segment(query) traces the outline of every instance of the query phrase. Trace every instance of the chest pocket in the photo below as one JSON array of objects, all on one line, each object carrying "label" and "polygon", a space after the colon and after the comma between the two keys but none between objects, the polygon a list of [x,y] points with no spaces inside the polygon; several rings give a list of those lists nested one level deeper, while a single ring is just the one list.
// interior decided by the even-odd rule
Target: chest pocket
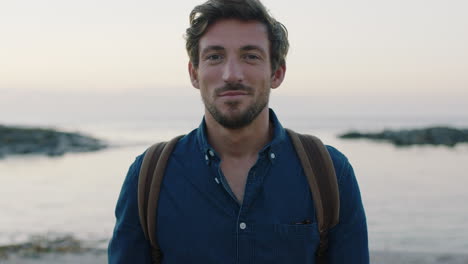
[{"label": "chest pocket", "polygon": [[315,255],[319,242],[319,234],[316,222],[311,224],[280,224],[262,225],[256,226],[254,238],[254,263],[259,264],[269,264],[276,263],[280,264],[289,263],[299,264],[304,263],[310,264],[315,263]]}]

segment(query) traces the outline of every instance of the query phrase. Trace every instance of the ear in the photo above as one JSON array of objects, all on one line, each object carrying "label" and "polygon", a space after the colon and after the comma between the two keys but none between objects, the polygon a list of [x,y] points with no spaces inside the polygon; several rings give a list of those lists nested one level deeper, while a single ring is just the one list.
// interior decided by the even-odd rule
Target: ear
[{"label": "ear", "polygon": [[192,85],[194,88],[199,89],[198,75],[197,68],[196,69],[192,62],[189,61],[188,65],[188,69]]},{"label": "ear", "polygon": [[274,89],[279,87],[283,81],[285,77],[286,69],[286,65],[284,64],[285,65],[280,65],[272,75],[271,80],[271,88]]}]

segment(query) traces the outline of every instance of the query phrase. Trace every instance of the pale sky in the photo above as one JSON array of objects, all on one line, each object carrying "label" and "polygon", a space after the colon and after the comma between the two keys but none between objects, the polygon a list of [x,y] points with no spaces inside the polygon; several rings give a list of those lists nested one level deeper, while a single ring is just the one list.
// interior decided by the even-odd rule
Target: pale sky
[{"label": "pale sky", "polygon": [[[407,95],[445,96],[468,99],[468,0],[374,0],[330,1],[264,0],[263,2],[275,17],[288,27],[291,47],[288,58],[286,80],[276,93],[287,95],[348,95],[361,96],[384,95],[388,96]],[[35,91],[63,91],[116,92],[151,89],[166,94],[193,94],[187,72],[188,59],[184,46],[183,34],[188,24],[188,14],[195,5],[204,2],[192,0],[176,1],[82,0],[78,1],[54,0],[0,0],[0,90]]]}]

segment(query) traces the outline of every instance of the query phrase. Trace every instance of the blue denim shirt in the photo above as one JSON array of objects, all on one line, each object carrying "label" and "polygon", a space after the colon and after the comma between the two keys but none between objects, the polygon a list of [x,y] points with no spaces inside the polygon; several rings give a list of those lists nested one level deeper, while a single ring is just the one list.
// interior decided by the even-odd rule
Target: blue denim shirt
[{"label": "blue denim shirt", "polygon": [[[314,207],[308,183],[289,137],[271,109],[270,118],[274,126],[274,138],[259,152],[257,162],[249,171],[242,204],[237,200],[221,171],[219,154],[207,143],[205,123],[181,139],[176,146],[169,161],[161,189],[157,215],[157,237],[163,256],[162,263],[175,264],[197,263],[256,264],[315,263],[315,254],[319,241],[319,236]],[[340,223],[329,231],[329,263],[350,263],[365,264],[369,262],[366,220],[359,189],[353,170],[346,157],[334,148],[327,146],[334,164],[339,185],[340,203]],[[139,156],[131,166],[122,188],[115,212],[117,220],[113,235],[108,248],[109,263],[151,263],[149,243],[145,239],[139,220],[137,198],[138,175],[143,156]]]}]

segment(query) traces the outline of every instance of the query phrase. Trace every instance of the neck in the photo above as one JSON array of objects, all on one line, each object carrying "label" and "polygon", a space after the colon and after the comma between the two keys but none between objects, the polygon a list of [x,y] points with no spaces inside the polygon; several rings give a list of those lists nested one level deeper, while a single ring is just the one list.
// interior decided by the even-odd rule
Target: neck
[{"label": "neck", "polygon": [[208,140],[215,150],[220,154],[221,158],[241,158],[256,157],[259,151],[271,140],[273,133],[273,129],[269,121],[269,110],[266,106],[259,115],[248,126],[236,129],[231,129],[221,126],[207,111],[205,115],[205,120],[207,128]]}]

